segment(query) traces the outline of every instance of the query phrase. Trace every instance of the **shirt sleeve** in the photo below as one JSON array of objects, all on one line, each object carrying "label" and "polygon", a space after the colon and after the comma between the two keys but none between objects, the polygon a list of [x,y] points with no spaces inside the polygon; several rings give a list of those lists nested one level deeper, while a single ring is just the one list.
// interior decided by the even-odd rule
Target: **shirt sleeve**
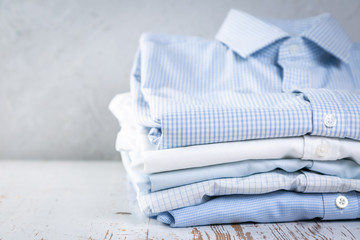
[{"label": "shirt sleeve", "polygon": [[168,104],[164,109],[171,109],[171,111],[158,111],[158,120],[161,124],[161,128],[150,132],[150,139],[162,149],[201,144],[254,139],[299,136],[308,134],[320,136],[360,139],[360,91],[317,89],[307,89],[286,93],[244,94],[239,94],[231,100],[237,104],[205,104],[187,105],[181,102],[177,103],[162,99],[161,102]]},{"label": "shirt sleeve", "polygon": [[314,135],[330,137],[349,138],[359,140],[360,138],[360,90],[340,90],[318,89],[308,89],[300,91],[304,95],[304,99],[310,103],[312,115],[312,121],[313,125],[311,134]]}]

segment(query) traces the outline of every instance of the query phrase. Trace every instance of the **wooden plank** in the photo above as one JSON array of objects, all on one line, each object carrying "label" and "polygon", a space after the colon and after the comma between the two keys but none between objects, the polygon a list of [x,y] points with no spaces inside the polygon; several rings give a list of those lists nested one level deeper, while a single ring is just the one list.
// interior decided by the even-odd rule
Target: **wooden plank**
[{"label": "wooden plank", "polygon": [[0,239],[95,239],[105,240],[120,239],[277,239],[360,239],[360,221],[309,221],[289,223],[265,224],[237,224],[204,226],[189,228],[180,228],[174,229],[143,216],[138,209],[134,191],[128,182],[123,168],[120,162],[108,161],[94,161],[90,162],[76,161],[0,161]]}]

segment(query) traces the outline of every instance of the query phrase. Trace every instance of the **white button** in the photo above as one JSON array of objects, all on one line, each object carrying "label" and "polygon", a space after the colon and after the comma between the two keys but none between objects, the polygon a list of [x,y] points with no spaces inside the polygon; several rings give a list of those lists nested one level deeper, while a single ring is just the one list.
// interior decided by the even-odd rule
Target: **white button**
[{"label": "white button", "polygon": [[330,128],[335,126],[336,124],[336,118],[334,114],[327,114],[324,119],[324,122],[325,126]]},{"label": "white button", "polygon": [[335,202],[337,207],[341,209],[346,208],[348,205],[348,199],[344,196],[340,195],[342,196],[339,196],[337,197]]},{"label": "white button", "polygon": [[324,143],[322,143],[318,145],[316,149],[316,153],[319,157],[323,157],[326,156],[327,152],[328,153],[329,148],[328,144]]},{"label": "white button", "polygon": [[294,56],[298,54],[299,52],[299,46],[294,44],[295,45],[291,45],[289,48],[289,50],[290,54]]}]

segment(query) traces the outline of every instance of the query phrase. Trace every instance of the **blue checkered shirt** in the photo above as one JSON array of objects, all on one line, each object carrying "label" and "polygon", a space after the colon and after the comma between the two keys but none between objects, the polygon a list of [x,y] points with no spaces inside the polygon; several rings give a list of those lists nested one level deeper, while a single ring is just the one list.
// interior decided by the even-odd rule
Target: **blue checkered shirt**
[{"label": "blue checkered shirt", "polygon": [[297,136],[306,134],[333,137],[360,139],[360,45],[352,42],[333,17],[328,14],[301,20],[261,20],[240,11],[231,10],[213,41],[196,37],[150,34],[143,34],[140,39],[140,43],[131,76],[131,88],[133,101],[140,125],[151,128],[149,135],[150,141],[160,149],[164,149],[191,145],[251,139]]}]

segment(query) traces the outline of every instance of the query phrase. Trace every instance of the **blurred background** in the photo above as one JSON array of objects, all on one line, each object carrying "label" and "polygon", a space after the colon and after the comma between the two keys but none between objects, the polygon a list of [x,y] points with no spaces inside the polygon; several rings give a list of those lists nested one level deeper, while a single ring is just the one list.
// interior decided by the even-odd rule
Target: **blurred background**
[{"label": "blurred background", "polygon": [[230,8],[235,8],[263,18],[300,18],[313,16],[326,12],[333,14],[342,25],[353,41],[360,41],[360,0],[336,0],[321,1],[317,0],[216,0],[133,0],[129,1],[113,0],[100,1],[90,0],[0,0],[0,159],[116,159],[120,157],[114,150],[115,136],[120,127],[107,108],[109,102],[115,94],[129,91],[129,76],[139,37],[142,32],[151,32],[171,34],[193,35],[213,39],[217,31]]}]

